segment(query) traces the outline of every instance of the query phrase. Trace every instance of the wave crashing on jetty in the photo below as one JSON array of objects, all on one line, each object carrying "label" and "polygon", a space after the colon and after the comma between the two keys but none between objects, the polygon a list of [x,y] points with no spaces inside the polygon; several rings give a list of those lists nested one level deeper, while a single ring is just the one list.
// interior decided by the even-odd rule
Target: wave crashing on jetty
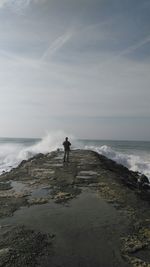
[{"label": "wave crashing on jetty", "polygon": [[136,152],[131,149],[124,151],[118,150],[117,148],[111,147],[111,142],[109,145],[98,141],[94,142],[94,140],[89,143],[84,140],[78,140],[72,135],[66,133],[62,131],[57,132],[49,133],[42,139],[25,139],[21,138],[15,139],[4,138],[0,140],[0,174],[4,171],[10,171],[13,167],[17,167],[22,160],[26,160],[30,158],[39,153],[43,153],[44,154],[55,150],[59,148],[62,149],[62,143],[65,137],[69,136],[72,142],[72,150],[77,148],[94,150],[98,153],[103,155],[125,166],[129,169],[144,174],[150,179],[150,151],[143,150],[142,153],[138,153],[138,148]]},{"label": "wave crashing on jetty", "polygon": [[128,168],[130,170],[144,174],[150,179],[150,157],[149,160],[146,160],[146,157],[137,155],[131,154],[123,153],[116,151],[110,147],[106,145],[104,145],[100,147],[88,146],[84,147],[87,149],[90,149],[96,151],[96,152],[105,156]]}]

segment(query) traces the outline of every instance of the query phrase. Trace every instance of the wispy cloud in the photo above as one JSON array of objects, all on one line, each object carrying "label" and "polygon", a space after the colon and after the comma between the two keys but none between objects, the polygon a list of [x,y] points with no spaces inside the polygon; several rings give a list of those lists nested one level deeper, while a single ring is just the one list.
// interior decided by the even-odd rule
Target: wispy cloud
[{"label": "wispy cloud", "polygon": [[103,64],[107,65],[111,63],[113,63],[113,64],[124,56],[130,54],[143,46],[149,43],[150,43],[150,35],[148,35],[148,36],[144,38],[138,42],[133,45],[128,47],[128,48],[123,50],[117,54],[116,55],[112,55],[111,58],[107,59]]},{"label": "wispy cloud", "polygon": [[19,13],[30,5],[30,3],[35,3],[36,5],[36,3],[40,4],[45,2],[48,0],[0,0],[0,8],[4,8],[5,7],[9,8],[17,13]]},{"label": "wispy cloud", "polygon": [[141,40],[135,44],[129,47],[121,52],[120,52],[119,56],[121,56],[132,53],[134,51],[150,42],[150,35],[148,35],[148,36]]},{"label": "wispy cloud", "polygon": [[41,58],[41,61],[45,61],[43,60],[48,59],[54,54],[55,54],[55,52],[62,48],[71,38],[73,34],[73,33],[74,32],[71,31],[67,32],[60,36],[56,39],[55,40],[53,43],[52,42],[46,51],[45,51]]}]

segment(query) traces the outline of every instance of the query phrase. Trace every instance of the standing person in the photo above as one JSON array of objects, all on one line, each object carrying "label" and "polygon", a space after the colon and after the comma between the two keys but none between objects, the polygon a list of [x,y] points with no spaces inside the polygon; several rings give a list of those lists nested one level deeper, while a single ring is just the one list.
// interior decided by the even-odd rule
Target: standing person
[{"label": "standing person", "polygon": [[69,153],[71,144],[68,140],[68,137],[66,137],[64,143],[63,141],[64,151],[64,163],[67,159],[67,162],[69,162]]}]

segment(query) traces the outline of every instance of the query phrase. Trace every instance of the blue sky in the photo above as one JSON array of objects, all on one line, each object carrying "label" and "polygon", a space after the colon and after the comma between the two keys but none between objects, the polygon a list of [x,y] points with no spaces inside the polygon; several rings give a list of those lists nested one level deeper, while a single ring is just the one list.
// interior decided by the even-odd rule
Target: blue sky
[{"label": "blue sky", "polygon": [[71,133],[80,138],[115,139],[150,140],[150,15],[150,0],[144,0],[89,0],[0,0],[0,114],[0,136],[21,137],[41,137],[48,131],[60,129]]}]

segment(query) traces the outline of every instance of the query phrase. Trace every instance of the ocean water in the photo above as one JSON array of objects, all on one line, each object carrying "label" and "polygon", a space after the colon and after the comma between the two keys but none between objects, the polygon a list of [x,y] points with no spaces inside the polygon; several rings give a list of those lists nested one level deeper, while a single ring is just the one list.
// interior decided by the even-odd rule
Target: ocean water
[{"label": "ocean water", "polygon": [[[71,141],[73,149],[78,148],[86,149],[90,149],[102,154],[111,159],[127,167],[131,170],[144,174],[150,179],[150,141],[129,141],[95,140],[78,140],[74,137],[72,135],[68,135]],[[39,153],[47,153],[55,150],[58,148],[62,149],[62,143],[67,133],[61,132],[54,132],[56,133],[51,133],[42,139],[24,138],[0,138],[0,174],[5,171],[10,171],[12,168],[17,166],[22,160],[27,159]]]}]

